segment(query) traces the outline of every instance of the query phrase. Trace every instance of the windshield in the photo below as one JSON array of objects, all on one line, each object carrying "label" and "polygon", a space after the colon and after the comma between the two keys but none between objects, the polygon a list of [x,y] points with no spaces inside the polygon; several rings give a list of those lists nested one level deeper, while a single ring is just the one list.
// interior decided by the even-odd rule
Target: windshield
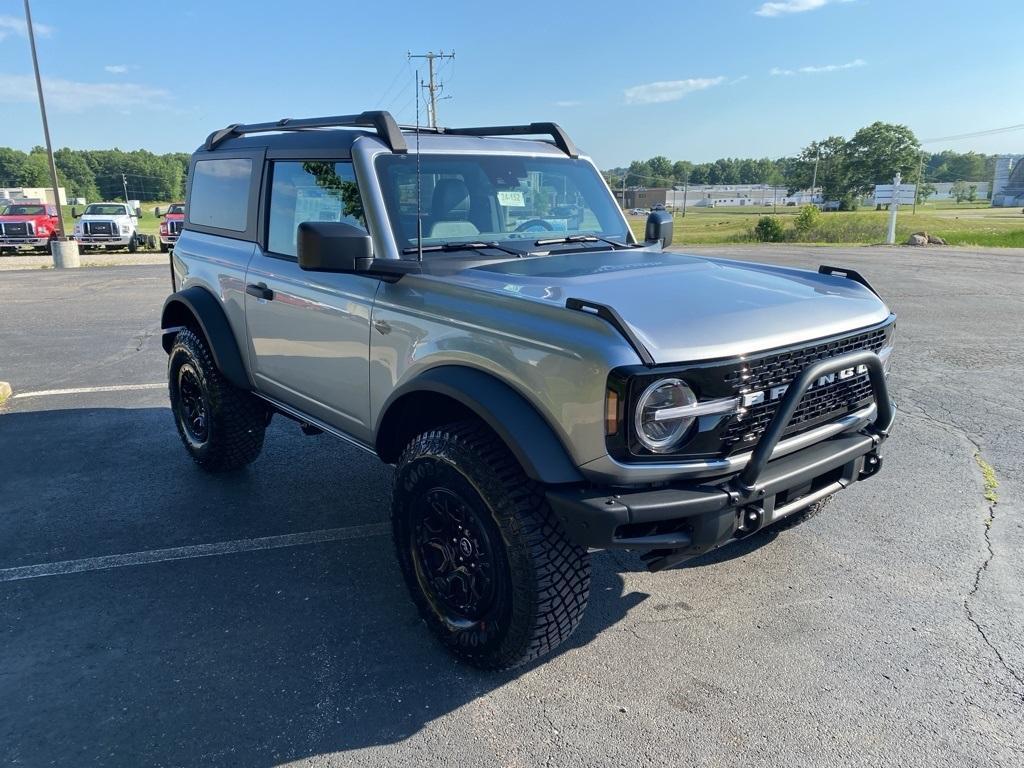
[{"label": "windshield", "polygon": [[126,215],[127,212],[125,206],[121,204],[92,204],[87,207],[85,211],[85,215]]},{"label": "windshield", "polygon": [[9,205],[3,212],[4,215],[46,215],[46,210],[44,205],[26,205]]},{"label": "windshield", "polygon": [[[422,154],[420,160],[420,211],[422,219],[423,246],[489,241],[532,246],[537,241],[576,235],[591,234],[625,243],[628,229],[601,177],[589,162],[572,158],[492,155],[444,155]],[[378,175],[399,250],[417,246],[417,166],[415,154],[382,156],[377,159]]]},{"label": "windshield", "polygon": [[184,214],[184,204],[175,204],[168,207],[167,214]]}]

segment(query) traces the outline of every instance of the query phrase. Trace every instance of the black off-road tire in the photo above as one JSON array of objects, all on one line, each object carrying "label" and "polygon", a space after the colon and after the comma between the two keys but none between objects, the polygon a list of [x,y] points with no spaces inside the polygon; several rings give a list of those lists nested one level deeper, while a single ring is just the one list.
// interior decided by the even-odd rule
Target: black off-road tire
[{"label": "black off-road tire", "polygon": [[178,332],[170,353],[168,367],[169,395],[177,429],[184,446],[197,465],[209,472],[223,472],[241,468],[255,460],[261,452],[268,418],[267,408],[253,395],[230,384],[217,369],[205,340],[189,328]]},{"label": "black off-road tire", "polygon": [[[392,521],[395,546],[405,581],[424,621],[453,655],[475,666],[491,670],[519,666],[550,652],[569,637],[581,620],[589,597],[590,563],[586,549],[571,541],[549,508],[540,485],[528,478],[503,442],[481,423],[461,422],[425,432],[411,441],[398,461],[392,505]],[[476,532],[452,543],[452,563],[458,554],[472,555],[477,573],[484,573],[480,553],[491,562],[492,583],[484,581],[478,590],[489,597],[472,614],[453,610],[430,582],[438,578],[423,553],[420,537],[433,535],[426,521],[440,517],[467,520],[466,528]],[[438,497],[447,511],[448,498],[458,498],[466,508],[454,515],[438,514]]]},{"label": "black off-road tire", "polygon": [[781,531],[790,529],[821,514],[832,502],[833,496],[828,496],[823,499],[808,506],[803,509],[789,515],[771,526]]},{"label": "black off-road tire", "polygon": [[133,254],[137,252],[139,245],[137,236],[133,234],[131,237],[127,246],[128,252]]}]

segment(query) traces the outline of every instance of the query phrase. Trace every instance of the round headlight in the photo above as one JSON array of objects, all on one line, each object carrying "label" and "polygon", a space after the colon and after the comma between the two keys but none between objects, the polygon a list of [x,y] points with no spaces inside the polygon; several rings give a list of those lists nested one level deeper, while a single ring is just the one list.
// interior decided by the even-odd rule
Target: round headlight
[{"label": "round headlight", "polygon": [[654,453],[666,453],[679,443],[695,420],[693,416],[674,417],[668,410],[697,403],[697,399],[693,392],[682,380],[675,378],[658,380],[646,388],[638,400],[634,416],[634,421],[637,438],[643,447]]}]

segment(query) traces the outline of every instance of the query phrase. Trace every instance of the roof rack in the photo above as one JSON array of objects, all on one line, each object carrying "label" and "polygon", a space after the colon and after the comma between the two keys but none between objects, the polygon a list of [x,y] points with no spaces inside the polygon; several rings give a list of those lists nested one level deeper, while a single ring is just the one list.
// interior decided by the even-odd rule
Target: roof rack
[{"label": "roof rack", "polygon": [[[247,124],[233,124],[210,134],[204,144],[207,152],[229,138],[255,133],[339,127],[372,127],[394,153],[404,154],[409,150],[402,130],[416,130],[411,126],[400,126],[388,111],[367,111],[360,114],[316,118],[298,119],[285,118],[274,122]],[[419,130],[427,133],[472,136],[499,136],[550,135],[559,149],[572,158],[578,158],[580,153],[573,142],[559,125],[549,122],[521,125],[482,127],[452,128],[420,126]]]},{"label": "roof rack", "polygon": [[210,134],[205,143],[205,149],[209,151],[227,139],[232,137],[255,133],[337,127],[363,127],[374,128],[379,136],[391,148],[392,152],[402,154],[408,151],[406,141],[397,123],[388,111],[367,111],[360,114],[301,119],[287,118],[273,122],[249,124],[233,124]]},{"label": "roof rack", "polygon": [[559,149],[572,158],[578,158],[580,153],[573,142],[559,125],[549,122],[541,122],[523,125],[484,127],[456,128],[448,128],[438,129],[440,133],[471,136],[502,136],[525,135],[550,135]]}]

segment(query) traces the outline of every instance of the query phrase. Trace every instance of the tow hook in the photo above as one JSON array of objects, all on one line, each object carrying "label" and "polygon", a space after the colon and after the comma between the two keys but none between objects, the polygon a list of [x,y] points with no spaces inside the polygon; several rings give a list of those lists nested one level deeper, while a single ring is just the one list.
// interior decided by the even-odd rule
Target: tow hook
[{"label": "tow hook", "polygon": [[882,463],[882,457],[875,452],[871,452],[865,456],[859,479],[865,479],[875,474],[881,469]]},{"label": "tow hook", "polygon": [[739,517],[736,534],[738,537],[753,534],[763,526],[765,516],[763,507],[750,505],[742,508],[737,512]]}]

